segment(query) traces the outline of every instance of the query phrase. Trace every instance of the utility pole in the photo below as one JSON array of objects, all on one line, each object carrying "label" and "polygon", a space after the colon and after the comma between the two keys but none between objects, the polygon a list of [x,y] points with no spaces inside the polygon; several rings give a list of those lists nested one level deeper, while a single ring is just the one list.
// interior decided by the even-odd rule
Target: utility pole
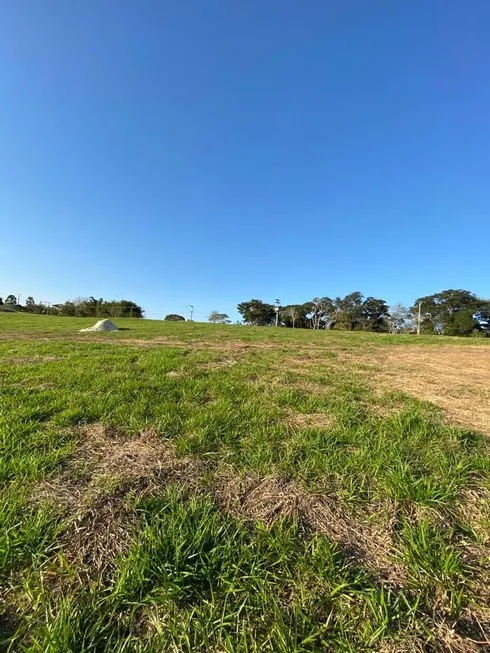
[{"label": "utility pole", "polygon": [[20,305],[20,299],[21,295],[19,293],[17,299],[17,304]]},{"label": "utility pole", "polygon": [[419,302],[418,309],[418,316],[417,331],[417,335],[420,335],[421,319],[421,306],[422,302]]},{"label": "utility pole", "polygon": [[278,327],[279,313],[280,300],[278,299],[275,300],[275,305],[274,309],[276,313],[275,324],[276,329]]},{"label": "utility pole", "polygon": [[191,305],[186,306],[190,309],[190,320],[192,323],[193,319],[193,313],[194,307],[195,306]]}]

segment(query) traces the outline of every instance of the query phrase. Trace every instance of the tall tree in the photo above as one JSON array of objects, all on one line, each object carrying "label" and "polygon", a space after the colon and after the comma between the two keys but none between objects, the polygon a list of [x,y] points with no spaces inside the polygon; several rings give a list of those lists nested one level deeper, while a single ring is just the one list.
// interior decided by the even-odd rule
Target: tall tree
[{"label": "tall tree", "polygon": [[296,322],[300,315],[300,307],[297,305],[290,305],[283,308],[281,312],[281,320],[284,322],[285,326],[290,326],[295,329]]},{"label": "tall tree", "polygon": [[311,328],[311,323],[309,315],[311,308],[310,302],[303,304],[286,305],[280,308],[279,315],[281,324],[288,328]]},{"label": "tall tree", "polygon": [[10,294],[6,297],[5,302],[5,304],[12,305],[16,305],[17,303],[17,298],[15,295],[11,294]]},{"label": "tall tree", "polygon": [[328,297],[324,297],[320,298],[316,297],[312,300],[304,304],[303,306],[306,310],[310,323],[311,328],[316,329],[325,328],[328,322],[329,322],[334,318],[335,312],[335,307],[333,301]]},{"label": "tall tree", "polygon": [[472,291],[449,289],[435,294],[419,298],[415,302],[412,310],[417,313],[419,304],[421,303],[422,331],[430,330],[435,333],[444,334],[450,328],[454,315],[459,312],[464,311],[470,312],[473,315],[478,315],[481,310],[488,302],[479,298]]},{"label": "tall tree", "polygon": [[363,311],[363,294],[357,291],[347,295],[343,298],[337,297],[334,302],[335,308],[335,314],[337,323],[337,327],[346,330],[354,330],[362,327],[364,314]]},{"label": "tall tree", "polygon": [[362,315],[361,328],[366,331],[381,332],[388,330],[388,326],[387,321],[389,310],[388,306],[384,300],[371,297],[367,297],[362,304]]},{"label": "tall tree", "polygon": [[256,299],[252,299],[249,301],[238,304],[237,309],[242,316],[245,323],[257,326],[268,326],[274,324],[276,314],[274,305],[265,303],[261,300]]},{"label": "tall tree", "polygon": [[[98,317],[99,315],[99,303],[98,301],[95,297],[91,296],[86,301],[86,309],[89,315],[93,317]],[[113,315],[111,316],[115,317],[117,316]]]},{"label": "tall tree", "polygon": [[28,297],[27,298],[25,304],[26,308],[28,306],[33,306],[35,303],[34,297],[30,296]]},{"label": "tall tree", "polygon": [[389,308],[389,313],[385,319],[389,332],[393,334],[410,332],[414,326],[412,313],[407,307],[400,303],[396,303]]}]

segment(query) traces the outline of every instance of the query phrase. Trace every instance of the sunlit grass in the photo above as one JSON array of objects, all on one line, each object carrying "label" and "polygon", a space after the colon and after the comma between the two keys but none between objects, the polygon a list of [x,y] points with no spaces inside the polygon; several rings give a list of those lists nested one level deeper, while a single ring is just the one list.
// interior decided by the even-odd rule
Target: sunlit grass
[{"label": "sunlit grass", "polygon": [[[382,642],[438,650],[442,629],[453,628],[456,637],[487,638],[484,613],[473,620],[472,611],[487,607],[481,588],[488,551],[473,531],[478,518],[464,506],[468,491],[487,499],[490,476],[485,435],[449,423],[440,408],[400,392],[375,394],[369,381],[370,367],[362,364],[362,354],[415,342],[409,337],[299,331],[125,320],[129,330],[114,334],[77,334],[90,320],[1,314],[0,323],[0,469],[0,568],[4,609],[2,643],[13,651],[347,651],[380,650]],[[103,456],[110,450],[111,432],[128,442],[145,432],[175,449],[175,455],[200,462],[199,473],[170,475],[157,466],[148,470],[148,480],[122,473],[91,483],[92,467],[105,461],[79,453],[87,438],[84,429],[97,424],[108,428]],[[99,573],[70,550],[69,535],[100,493],[133,516],[127,526],[132,544],[114,559],[108,572]],[[295,488],[327,506],[340,521],[345,514],[345,538],[340,537],[341,523],[318,529],[302,508],[284,510],[288,497],[264,497],[272,506],[268,520],[253,517],[253,509],[240,518],[240,483],[260,485],[261,479],[278,479],[284,488]],[[75,509],[38,490],[59,484],[81,493]],[[363,538],[368,529],[385,558],[362,554]],[[216,487],[220,478],[228,478],[236,506],[227,506]],[[437,354],[439,346],[459,339],[421,338]],[[344,351],[359,354],[355,362],[345,362]]]}]

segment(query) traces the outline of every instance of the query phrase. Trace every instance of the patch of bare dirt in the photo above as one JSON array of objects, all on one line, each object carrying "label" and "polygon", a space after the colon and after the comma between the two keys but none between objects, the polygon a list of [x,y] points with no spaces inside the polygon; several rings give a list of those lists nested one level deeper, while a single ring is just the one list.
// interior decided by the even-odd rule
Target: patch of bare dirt
[{"label": "patch of bare dirt", "polygon": [[379,349],[368,357],[346,354],[342,358],[348,362],[366,362],[376,365],[377,371],[369,373],[369,381],[373,387],[384,392],[396,390],[409,394],[419,399],[433,403],[441,407],[453,423],[468,427],[490,434],[490,347],[480,346],[451,346],[444,347],[422,347],[408,346]]}]

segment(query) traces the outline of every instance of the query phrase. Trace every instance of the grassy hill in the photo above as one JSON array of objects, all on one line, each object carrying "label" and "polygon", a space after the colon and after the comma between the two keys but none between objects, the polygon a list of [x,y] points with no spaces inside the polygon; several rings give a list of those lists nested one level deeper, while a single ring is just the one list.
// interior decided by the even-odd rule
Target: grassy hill
[{"label": "grassy hill", "polygon": [[115,333],[78,333],[95,320],[2,313],[0,317],[0,575],[0,640],[4,649],[53,652],[206,651],[488,651],[490,633],[488,578],[490,508],[488,440],[490,429],[490,347],[484,340],[308,331],[136,320],[118,321],[126,330]]}]

